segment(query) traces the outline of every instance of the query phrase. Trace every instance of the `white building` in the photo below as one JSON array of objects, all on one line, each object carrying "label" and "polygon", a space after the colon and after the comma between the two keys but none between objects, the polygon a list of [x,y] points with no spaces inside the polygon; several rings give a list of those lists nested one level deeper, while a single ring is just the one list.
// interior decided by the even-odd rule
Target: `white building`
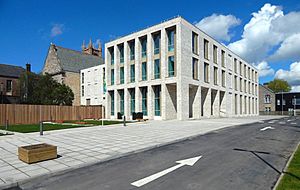
[{"label": "white building", "polygon": [[106,102],[106,118],[116,118],[119,111],[129,119],[133,112],[143,112],[145,116],[151,119],[176,119],[183,120],[191,118],[197,119],[205,117],[220,117],[243,116],[258,115],[258,74],[257,70],[233,52],[181,17],[178,17],[162,23],[131,34],[112,41],[105,44],[105,58],[107,87]]},{"label": "white building", "polygon": [[105,97],[104,92],[106,87],[105,84],[105,65],[103,64],[101,65],[100,65],[81,70],[80,73],[80,83],[81,85],[80,89],[81,105],[104,105]]}]

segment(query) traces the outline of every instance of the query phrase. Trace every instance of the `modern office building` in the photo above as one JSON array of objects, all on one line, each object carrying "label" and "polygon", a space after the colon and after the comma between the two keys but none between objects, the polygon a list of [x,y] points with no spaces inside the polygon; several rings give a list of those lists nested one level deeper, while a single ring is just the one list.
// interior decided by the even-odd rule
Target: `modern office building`
[{"label": "modern office building", "polygon": [[129,119],[133,112],[142,112],[146,118],[153,119],[176,119],[183,120],[191,118],[197,119],[205,117],[225,117],[258,115],[258,74],[257,70],[229,49],[206,34],[198,28],[181,17],[175,18],[153,26],[109,42],[105,44],[105,59],[107,84],[106,105],[106,118],[116,118],[118,111]]},{"label": "modern office building", "polygon": [[81,105],[104,105],[105,98],[104,94],[106,86],[105,81],[105,65],[103,64],[101,65],[100,65],[81,70],[80,71],[80,91]]},{"label": "modern office building", "polygon": [[300,92],[285,92],[281,93],[276,93],[276,111],[279,115],[282,111],[283,114],[288,114],[292,115],[294,114],[294,110],[300,111]]}]

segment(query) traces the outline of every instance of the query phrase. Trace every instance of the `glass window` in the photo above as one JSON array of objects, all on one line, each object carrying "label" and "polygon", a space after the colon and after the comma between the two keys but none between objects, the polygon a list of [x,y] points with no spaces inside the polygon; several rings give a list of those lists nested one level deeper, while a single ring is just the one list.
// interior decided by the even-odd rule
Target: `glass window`
[{"label": "glass window", "polygon": [[193,79],[198,80],[198,59],[194,58],[193,57],[192,64],[192,73]]},{"label": "glass window", "polygon": [[168,41],[168,51],[174,51],[174,42],[175,38],[174,40],[175,36],[175,30],[169,30],[167,31]]},{"label": "glass window", "polygon": [[82,83],[84,83],[84,73],[82,73]]},{"label": "glass window", "polygon": [[111,85],[114,85],[114,69],[111,69]]},{"label": "glass window", "polygon": [[217,64],[217,54],[218,56],[217,50],[218,52],[217,46],[214,45],[213,48],[213,62]]},{"label": "glass window", "polygon": [[209,64],[208,63],[204,63],[204,82],[207,82],[208,84],[209,80]]},{"label": "glass window", "polygon": [[135,82],[135,65],[133,64],[131,65],[130,66],[130,80],[131,82]]},{"label": "glass window", "polygon": [[133,88],[134,89],[130,89],[130,107],[131,113],[135,112],[135,89]]},{"label": "glass window", "polygon": [[223,67],[225,67],[225,51],[222,50],[221,53],[222,68]]},{"label": "glass window", "polygon": [[225,71],[222,70],[222,86],[225,87]]},{"label": "glass window", "polygon": [[130,60],[134,60],[135,58],[135,44],[133,40],[132,43],[131,41],[129,46],[130,48]]},{"label": "glass window", "polygon": [[155,101],[155,116],[159,116],[161,115],[160,108],[160,98],[161,88],[160,86],[156,86],[155,88],[154,86]]},{"label": "glass window", "polygon": [[204,39],[204,58],[208,60],[208,47],[209,43],[208,40]]},{"label": "glass window", "polygon": [[283,105],[286,105],[286,101],[287,100],[283,99]]},{"label": "glass window", "polygon": [[124,67],[120,67],[120,84],[124,84]]},{"label": "glass window", "polygon": [[218,85],[218,68],[216,67],[214,67],[214,85]]},{"label": "glass window", "polygon": [[193,53],[198,54],[198,35],[196,33],[192,32],[192,49]]},{"label": "glass window", "polygon": [[234,58],[234,72],[237,73],[237,60],[238,59]]},{"label": "glass window", "polygon": [[175,76],[175,67],[174,56],[169,56],[168,59],[168,76],[171,77]]},{"label": "glass window", "polygon": [[279,98],[277,101],[277,105],[281,105]]},{"label": "glass window", "polygon": [[114,91],[110,92],[111,100],[111,115],[114,115],[114,92],[112,92]]},{"label": "glass window", "polygon": [[82,84],[82,88],[81,91],[83,97],[84,95],[84,86]]},{"label": "glass window", "polygon": [[124,114],[124,91],[122,90],[119,91],[120,101],[120,112],[123,116]]},{"label": "glass window", "polygon": [[271,103],[270,99],[271,101],[271,97],[268,93],[266,96],[265,94],[265,99],[264,103]]},{"label": "glass window", "polygon": [[142,93],[142,109],[143,115],[147,116],[147,88],[145,87],[141,89]]},{"label": "glass window", "polygon": [[148,57],[147,56],[147,40],[148,39],[144,38],[141,40],[142,52],[142,58]]},{"label": "glass window", "polygon": [[160,59],[155,59],[154,64],[154,78],[156,79],[160,78]]},{"label": "glass window", "polygon": [[237,81],[238,83],[237,78],[237,76],[234,76],[234,82],[235,90],[239,89],[238,88]]},{"label": "glass window", "polygon": [[114,63],[114,49],[113,48],[115,47],[111,47],[109,50],[110,53],[111,65],[115,64]]},{"label": "glass window", "polygon": [[154,54],[159,54],[160,52],[160,36],[161,35],[157,34],[155,35],[154,36]]},{"label": "glass window", "polygon": [[7,80],[6,83],[6,91],[8,92],[12,92],[12,80]]},{"label": "glass window", "polygon": [[124,63],[124,45],[122,44],[120,45],[119,46],[120,59],[120,63]]},{"label": "glass window", "polygon": [[143,62],[142,65],[142,79],[143,81],[147,80],[147,62]]}]

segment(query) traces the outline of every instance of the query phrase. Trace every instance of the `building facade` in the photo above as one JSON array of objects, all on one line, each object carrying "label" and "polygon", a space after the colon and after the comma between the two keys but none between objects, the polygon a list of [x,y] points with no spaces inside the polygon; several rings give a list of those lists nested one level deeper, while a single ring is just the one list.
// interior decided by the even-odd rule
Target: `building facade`
[{"label": "building facade", "polygon": [[80,89],[81,105],[104,105],[105,98],[104,93],[106,89],[105,76],[105,65],[103,64],[101,65],[95,66],[90,68],[84,69],[80,71],[80,87],[81,85]]},{"label": "building facade", "polygon": [[145,118],[166,120],[171,119],[176,119],[183,120],[191,118],[197,119],[206,117],[225,117],[258,115],[258,73],[256,69],[218,42],[181,17],[178,17],[162,23],[120,38],[105,44],[105,59],[107,84],[106,103],[106,118],[116,118],[118,112],[130,119],[133,112],[143,112]]},{"label": "building facade", "polygon": [[42,72],[42,74],[47,73],[51,75],[53,79],[60,83],[64,83],[72,89],[74,96],[73,105],[80,105],[81,101],[80,96],[80,70],[87,68],[92,67],[99,65],[104,64],[104,59],[103,61],[102,54],[101,45],[100,43],[98,49],[94,48],[91,41],[86,48],[84,44],[82,46],[82,52],[69,49],[58,46],[54,44],[50,45],[48,52]]},{"label": "building facade", "polygon": [[276,93],[276,111],[280,114],[279,112],[283,112],[283,114],[291,114],[291,116],[294,112],[294,110],[300,111],[300,92],[284,92],[282,93]]},{"label": "building facade", "polygon": [[268,88],[266,84],[262,85],[259,85],[259,110],[260,114],[270,114],[275,112],[275,108],[276,102],[275,94],[272,90]]},{"label": "building facade", "polygon": [[[19,79],[22,74],[26,71],[25,69],[19,66],[0,64],[0,103],[3,104],[13,104],[20,103],[20,92]],[[26,68],[29,73],[31,68],[30,64],[26,64]]]}]

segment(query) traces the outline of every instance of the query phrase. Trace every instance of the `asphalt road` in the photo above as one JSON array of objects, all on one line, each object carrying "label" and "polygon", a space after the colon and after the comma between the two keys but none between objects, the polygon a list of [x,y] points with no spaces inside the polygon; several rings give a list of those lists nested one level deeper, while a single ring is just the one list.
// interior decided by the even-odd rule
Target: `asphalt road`
[{"label": "asphalt road", "polygon": [[[272,189],[291,154],[300,140],[300,118],[285,118],[278,120],[273,120],[232,127],[213,132],[188,140],[110,161],[79,169],[63,174],[52,177],[42,177],[22,185],[16,189],[51,189],[55,190],[64,189],[64,190],[73,189],[116,190],[129,190],[133,189],[150,190],[229,190],[247,190]],[[172,167],[180,165],[176,161],[197,156],[203,156],[193,166],[181,165],[173,171],[166,174],[140,187],[133,186],[132,183]]]}]

